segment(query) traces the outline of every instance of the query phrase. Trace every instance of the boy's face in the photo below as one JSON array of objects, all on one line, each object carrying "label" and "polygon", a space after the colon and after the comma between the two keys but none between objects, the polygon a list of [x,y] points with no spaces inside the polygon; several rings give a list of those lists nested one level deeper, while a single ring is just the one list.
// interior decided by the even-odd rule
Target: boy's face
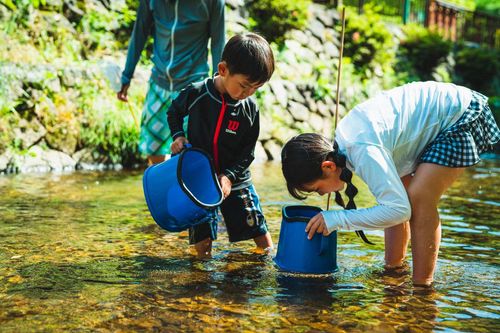
[{"label": "boy's face", "polygon": [[254,94],[256,90],[263,86],[264,83],[260,83],[250,82],[247,75],[241,74],[231,74],[223,62],[219,66],[219,73],[222,79],[223,92],[229,94],[232,99],[238,100],[242,100]]}]

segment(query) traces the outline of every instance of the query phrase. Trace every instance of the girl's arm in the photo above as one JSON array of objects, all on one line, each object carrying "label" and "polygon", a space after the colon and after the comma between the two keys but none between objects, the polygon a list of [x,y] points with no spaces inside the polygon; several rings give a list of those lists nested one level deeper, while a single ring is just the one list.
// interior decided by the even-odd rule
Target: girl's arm
[{"label": "girl's arm", "polygon": [[329,232],[336,230],[357,230],[361,229],[368,230],[383,229],[408,221],[411,215],[411,208],[407,193],[402,183],[392,159],[388,151],[381,147],[357,143],[348,149],[348,155],[354,166],[354,171],[368,186],[371,192],[375,197],[378,205],[370,208],[365,208],[354,210],[326,211],[322,213]]}]

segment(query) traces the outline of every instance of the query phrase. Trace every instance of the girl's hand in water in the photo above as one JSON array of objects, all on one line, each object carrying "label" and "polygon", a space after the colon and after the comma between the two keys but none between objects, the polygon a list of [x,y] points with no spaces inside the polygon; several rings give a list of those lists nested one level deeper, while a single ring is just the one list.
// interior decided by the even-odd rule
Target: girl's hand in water
[{"label": "girl's hand in water", "polygon": [[219,182],[221,186],[222,191],[224,196],[224,199],[228,197],[231,191],[232,186],[232,182],[231,181],[227,176],[223,175],[219,175]]},{"label": "girl's hand in water", "polygon": [[330,233],[327,228],[326,223],[321,213],[319,213],[313,217],[308,223],[306,227],[305,232],[308,233],[308,239],[312,239],[315,233],[321,233],[325,236],[329,235]]}]

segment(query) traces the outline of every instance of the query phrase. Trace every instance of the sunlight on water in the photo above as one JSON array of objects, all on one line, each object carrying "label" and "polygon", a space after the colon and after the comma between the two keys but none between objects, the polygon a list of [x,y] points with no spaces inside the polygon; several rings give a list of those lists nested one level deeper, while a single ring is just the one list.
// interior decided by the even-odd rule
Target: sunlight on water
[{"label": "sunlight on water", "polygon": [[[197,260],[188,244],[187,232],[170,233],[161,229],[152,221],[144,201],[141,182],[142,172],[119,172],[0,176],[0,332],[50,331],[156,331],[179,332],[215,331],[282,332],[428,332],[492,332],[498,328],[500,318],[498,261],[500,160],[489,160],[466,172],[443,199],[440,208],[443,225],[443,238],[434,291],[411,288],[411,274],[407,271],[383,273],[383,231],[367,232],[368,237],[377,245],[365,245],[352,231],[338,234],[338,272],[319,276],[296,275],[278,271],[270,255],[255,252],[252,241],[230,244],[221,225],[219,238],[214,244],[212,259]],[[267,164],[253,166],[253,178],[261,199],[273,240],[278,242],[282,205],[299,204],[286,193],[279,165]],[[375,202],[358,179],[359,190],[358,207],[368,206]],[[305,203],[325,208],[326,197],[311,196]]]}]

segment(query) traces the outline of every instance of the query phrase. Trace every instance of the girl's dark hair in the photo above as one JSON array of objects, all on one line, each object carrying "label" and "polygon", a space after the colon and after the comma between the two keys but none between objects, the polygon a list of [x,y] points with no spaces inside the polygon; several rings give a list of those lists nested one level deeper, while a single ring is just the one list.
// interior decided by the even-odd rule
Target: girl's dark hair
[{"label": "girl's dark hair", "polygon": [[249,33],[242,35],[234,35],[226,44],[223,51],[221,61],[225,61],[231,75],[238,74],[242,74],[248,76],[249,81],[253,83],[265,83],[270,79],[274,71],[275,63],[273,53],[268,42],[264,38],[257,34],[253,33]]},{"label": "girl's dark hair", "polygon": [[357,189],[352,183],[352,173],[346,166],[346,156],[340,153],[336,142],[333,144],[323,136],[313,133],[305,133],[296,136],[289,140],[284,146],[281,153],[282,165],[282,170],[287,186],[289,193],[296,199],[303,200],[307,197],[299,190],[303,185],[319,179],[323,176],[321,165],[327,159],[333,161],[339,167],[343,169],[339,178],[347,184],[345,192],[349,200],[346,206],[339,192],[335,192],[335,201],[344,208],[349,209],[357,209],[354,200],[354,196],[358,193]]}]

